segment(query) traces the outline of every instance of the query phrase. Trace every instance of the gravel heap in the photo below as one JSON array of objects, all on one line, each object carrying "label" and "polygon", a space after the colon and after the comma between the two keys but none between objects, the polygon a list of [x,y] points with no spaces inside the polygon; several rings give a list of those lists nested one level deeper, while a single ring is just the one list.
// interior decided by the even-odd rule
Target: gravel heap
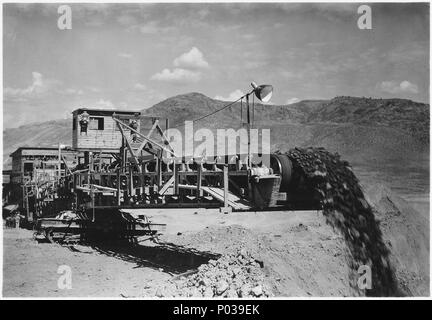
[{"label": "gravel heap", "polygon": [[217,260],[209,260],[208,264],[204,264],[199,267],[197,272],[188,276],[174,277],[165,287],[157,289],[156,296],[161,297],[177,297],[236,298],[241,297],[256,298],[273,296],[272,294],[264,283],[264,275],[261,269],[263,265],[244,249],[242,249],[237,252],[224,255]]},{"label": "gravel heap", "polygon": [[333,227],[341,232],[345,239],[353,258],[351,262],[352,273],[351,286],[356,288],[359,275],[357,271],[360,265],[367,265],[371,267],[372,275],[372,289],[367,291],[366,295],[377,296],[392,296],[401,294],[397,288],[393,270],[390,265],[389,258],[389,251],[382,239],[382,234],[372,209],[366,200],[358,180],[355,176],[348,162],[341,160],[338,154],[331,153],[322,148],[294,148],[286,153],[293,163],[295,171],[302,172],[309,189],[319,196],[324,214],[327,220]]}]

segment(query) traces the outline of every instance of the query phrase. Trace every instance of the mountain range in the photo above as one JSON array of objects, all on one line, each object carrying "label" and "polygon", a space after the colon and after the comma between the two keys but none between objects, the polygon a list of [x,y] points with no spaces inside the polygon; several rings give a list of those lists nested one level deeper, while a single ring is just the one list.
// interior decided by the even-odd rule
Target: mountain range
[{"label": "mountain range", "polygon": [[[429,105],[404,99],[377,99],[358,97],[339,96],[329,100],[305,100],[289,105],[265,105],[254,102],[254,128],[270,128],[272,149],[284,151],[292,147],[321,146],[338,153],[355,165],[377,163],[383,165],[391,164],[403,167],[417,165],[429,168]],[[71,120],[59,120],[25,125],[20,127],[3,130],[3,169],[10,168],[9,154],[21,146],[56,146],[59,142],[71,144]],[[172,97],[156,104],[150,108],[142,110],[143,114],[170,118],[170,127],[181,126],[185,120],[194,120],[227,106],[227,102],[212,99],[200,93],[189,93]],[[223,110],[194,123],[194,127],[223,128],[239,129],[246,120],[246,107],[238,102]]]}]

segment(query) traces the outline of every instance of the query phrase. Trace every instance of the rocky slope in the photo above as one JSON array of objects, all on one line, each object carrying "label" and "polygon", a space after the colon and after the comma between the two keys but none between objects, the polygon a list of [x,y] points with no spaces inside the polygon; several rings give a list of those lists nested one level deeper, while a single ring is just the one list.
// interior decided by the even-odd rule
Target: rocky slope
[{"label": "rocky slope", "polygon": [[414,209],[405,201],[393,193],[382,184],[363,185],[367,201],[373,206],[376,219],[379,222],[382,233],[383,240],[389,250],[390,254],[389,258],[392,266],[394,267],[399,286],[407,295],[422,296],[429,296],[429,279],[430,275],[429,266],[429,240],[430,234],[429,227],[429,221]]}]

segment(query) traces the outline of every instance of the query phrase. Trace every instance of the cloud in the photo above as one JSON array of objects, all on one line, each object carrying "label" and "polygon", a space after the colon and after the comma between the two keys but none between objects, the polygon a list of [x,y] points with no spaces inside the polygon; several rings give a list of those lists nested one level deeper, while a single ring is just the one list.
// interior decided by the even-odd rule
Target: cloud
[{"label": "cloud", "polygon": [[133,25],[137,23],[137,18],[136,20],[135,16],[128,14],[123,14],[117,17],[117,21],[120,25],[124,26],[128,26]]},{"label": "cloud", "polygon": [[84,22],[84,26],[85,25],[89,27],[99,27],[105,24],[105,19],[102,17],[95,17],[90,20]]},{"label": "cloud", "polygon": [[173,64],[175,67],[184,68],[196,69],[203,68],[208,68],[209,66],[208,62],[204,59],[203,53],[197,48],[196,47],[192,47],[190,51],[182,54],[174,60]]},{"label": "cloud", "polygon": [[28,87],[24,88],[18,88],[4,87],[4,97],[5,101],[26,101],[31,98],[37,98],[41,97],[46,94],[57,86],[60,82],[56,80],[52,79],[45,79],[41,73],[34,71],[32,74],[32,83]]},{"label": "cloud", "polygon": [[70,95],[83,95],[84,93],[84,91],[80,89],[68,88],[64,90],[63,89],[62,93]]},{"label": "cloud", "polygon": [[300,101],[301,100],[295,97],[287,99],[286,103],[284,104],[292,104]]},{"label": "cloud", "polygon": [[196,82],[200,80],[202,76],[202,72],[197,69],[204,69],[209,68],[209,63],[205,60],[201,51],[197,47],[193,47],[190,51],[182,54],[178,57],[174,59],[173,64],[175,68],[172,69],[166,68],[152,76],[150,80],[155,80],[176,83]]},{"label": "cloud", "polygon": [[121,52],[122,53],[118,53],[118,56],[122,58],[129,59],[133,57],[133,55],[129,53]]},{"label": "cloud", "polygon": [[414,94],[418,93],[418,86],[410,82],[405,80],[400,83],[400,87],[403,92],[407,92],[416,93]]},{"label": "cloud", "polygon": [[429,43],[424,43],[412,41],[408,43],[404,43],[398,46],[389,52],[385,54],[383,54],[383,58],[392,63],[401,64],[407,64],[411,65],[413,63],[424,63],[428,61],[429,57]]},{"label": "cloud", "polygon": [[380,89],[385,92],[394,94],[401,93],[411,93],[415,94],[419,93],[418,86],[406,80],[403,81],[399,83],[395,81],[383,81],[379,86]]},{"label": "cloud", "polygon": [[166,96],[162,93],[147,86],[147,85],[137,82],[133,87],[133,88],[128,95],[128,100],[129,104],[135,108],[139,109],[146,108],[162,100],[166,99]]},{"label": "cloud", "polygon": [[215,96],[214,99],[224,101],[235,101],[241,97],[245,95],[245,93],[239,89],[236,89],[236,90],[232,92],[226,97],[221,96],[219,95]]},{"label": "cloud", "polygon": [[159,32],[159,28],[157,27],[156,23],[152,22],[149,23],[144,25],[139,26],[138,28],[141,33],[146,34],[155,34]]},{"label": "cloud", "polygon": [[140,91],[145,90],[147,89],[146,85],[140,83],[136,83],[134,86],[135,91],[136,90],[142,90]]},{"label": "cloud", "polygon": [[138,30],[141,33],[145,35],[158,35],[162,33],[166,33],[168,32],[175,31],[175,28],[174,28],[170,26],[162,26],[155,22],[156,21],[151,21],[151,22],[144,24],[140,24],[132,25],[125,30],[130,31]]},{"label": "cloud", "polygon": [[99,99],[97,102],[92,105],[92,108],[105,109],[115,109],[115,107],[113,103],[109,100]]},{"label": "cloud", "polygon": [[88,89],[89,90],[93,93],[100,93],[101,91],[101,89],[97,87],[93,87],[92,86],[88,87]]},{"label": "cloud", "polygon": [[199,72],[189,70],[180,68],[176,68],[172,70],[166,68],[161,71],[161,72],[155,74],[150,78],[153,80],[163,81],[168,82],[196,82],[200,80],[201,78],[201,73]]},{"label": "cloud", "polygon": [[255,38],[256,36],[255,34],[251,33],[247,33],[240,36],[242,37],[242,38],[246,40],[251,40]]},{"label": "cloud", "polygon": [[45,78],[41,73],[34,71],[32,74],[32,80],[31,84],[27,87],[23,88],[18,88],[4,87],[4,101],[11,102],[27,102],[31,101],[33,103],[37,100],[42,101],[43,99],[47,99],[51,97],[74,96],[81,96],[84,94],[84,90],[75,88],[61,88],[62,83],[61,81],[54,79]]}]

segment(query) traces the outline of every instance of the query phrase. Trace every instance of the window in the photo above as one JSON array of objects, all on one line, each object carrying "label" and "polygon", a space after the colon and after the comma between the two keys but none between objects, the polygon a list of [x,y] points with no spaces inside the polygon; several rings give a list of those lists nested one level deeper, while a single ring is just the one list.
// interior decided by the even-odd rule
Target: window
[{"label": "window", "polygon": [[91,130],[104,130],[104,118],[100,117],[90,117],[89,128]]},{"label": "window", "polygon": [[24,172],[32,172],[33,170],[33,163],[29,162],[25,162],[24,165]]}]

